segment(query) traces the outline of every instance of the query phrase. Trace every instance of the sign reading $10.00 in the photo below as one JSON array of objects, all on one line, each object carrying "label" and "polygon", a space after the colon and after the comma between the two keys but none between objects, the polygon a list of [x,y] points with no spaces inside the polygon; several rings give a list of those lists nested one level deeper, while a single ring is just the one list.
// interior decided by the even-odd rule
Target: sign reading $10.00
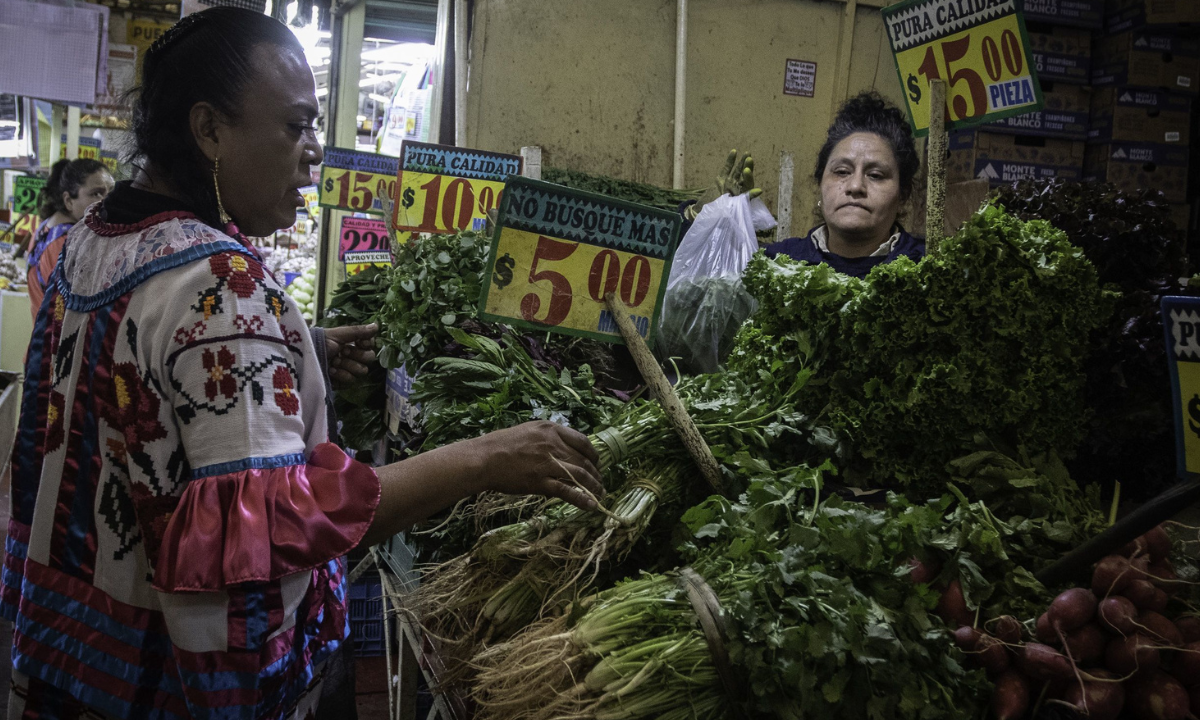
[{"label": "sign reading $10.00", "polygon": [[401,147],[393,225],[396,230],[429,233],[451,233],[463,230],[482,230],[486,224],[487,212],[497,207],[505,181],[509,176],[520,175],[523,166],[521,157],[443,145],[404,141]]}]

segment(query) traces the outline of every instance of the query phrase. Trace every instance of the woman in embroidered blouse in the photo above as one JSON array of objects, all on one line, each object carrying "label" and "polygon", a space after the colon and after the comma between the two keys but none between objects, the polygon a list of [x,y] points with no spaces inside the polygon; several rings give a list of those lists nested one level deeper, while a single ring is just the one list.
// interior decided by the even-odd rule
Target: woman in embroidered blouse
[{"label": "woman in embroidered blouse", "polygon": [[45,285],[57,263],[68,230],[82,218],[88,206],[103,199],[113,189],[114,181],[107,169],[98,161],[88,159],[64,160],[55,163],[41,196],[40,215],[42,222],[28,248],[28,290],[31,301],[31,310],[35,319],[43,298]]},{"label": "woman in embroidered blouse", "polygon": [[[29,348],[19,431],[13,455],[13,491],[0,608],[14,624],[12,717],[306,718],[316,711],[325,663],[347,638],[344,554],[361,543],[376,543],[468,495],[484,490],[552,495],[588,508],[602,492],[594,452],[583,435],[549,423],[529,423],[372,470],[329,443],[325,379],[320,354],[295,306],[242,235],[264,235],[291,224],[311,167],[323,158],[312,125],[318,112],[313,79],[299,45],[287,27],[261,14],[225,7],[190,15],[161,37],[147,52],[134,118],[138,170],[70,231]],[[353,367],[336,341],[326,348],[342,371]]]}]

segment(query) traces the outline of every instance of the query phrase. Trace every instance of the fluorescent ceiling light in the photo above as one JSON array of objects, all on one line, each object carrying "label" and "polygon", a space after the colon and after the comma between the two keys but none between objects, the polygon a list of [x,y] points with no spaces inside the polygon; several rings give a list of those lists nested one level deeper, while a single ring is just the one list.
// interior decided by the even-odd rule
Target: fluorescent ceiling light
[{"label": "fluorescent ceiling light", "polygon": [[374,93],[370,93],[368,96],[370,99],[383,104],[388,104],[390,101],[390,99],[384,96]]},{"label": "fluorescent ceiling light", "polygon": [[362,79],[359,84],[361,88],[377,86],[378,85],[385,82],[393,82],[403,77],[403,73],[394,73],[396,74],[381,75]]}]

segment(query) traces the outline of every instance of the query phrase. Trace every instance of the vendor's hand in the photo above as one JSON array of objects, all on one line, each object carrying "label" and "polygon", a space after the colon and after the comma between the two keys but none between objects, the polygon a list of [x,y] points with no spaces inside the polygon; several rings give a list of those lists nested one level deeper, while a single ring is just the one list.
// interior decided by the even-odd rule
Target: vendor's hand
[{"label": "vendor's hand", "polygon": [[532,421],[511,428],[494,432],[466,442],[474,443],[484,474],[483,482],[485,489],[512,494],[534,494],[559,498],[582,509],[592,510],[604,495],[600,472],[596,466],[599,456],[585,435],[548,421]]},{"label": "vendor's hand", "polygon": [[378,324],[350,326],[325,329],[326,352],[330,378],[335,384],[348,382],[357,377],[365,376],[369,370],[368,364],[375,361],[374,339],[378,333]]},{"label": "vendor's hand", "polygon": [[736,149],[732,149],[726,159],[724,167],[713,183],[696,202],[685,210],[685,217],[692,221],[699,213],[704,205],[725,194],[729,194],[735,196],[745,192],[750,200],[761,195],[762,189],[754,186],[754,165],[752,157],[747,153],[739,157]]}]

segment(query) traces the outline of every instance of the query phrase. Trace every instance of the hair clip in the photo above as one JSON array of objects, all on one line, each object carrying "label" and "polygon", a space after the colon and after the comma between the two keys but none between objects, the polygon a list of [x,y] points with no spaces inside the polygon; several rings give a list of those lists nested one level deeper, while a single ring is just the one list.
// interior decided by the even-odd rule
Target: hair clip
[{"label": "hair clip", "polygon": [[204,13],[194,13],[184,17],[166,31],[154,41],[147,52],[147,54],[158,54],[169,45],[173,44],[180,39],[202,20],[201,15]]}]

